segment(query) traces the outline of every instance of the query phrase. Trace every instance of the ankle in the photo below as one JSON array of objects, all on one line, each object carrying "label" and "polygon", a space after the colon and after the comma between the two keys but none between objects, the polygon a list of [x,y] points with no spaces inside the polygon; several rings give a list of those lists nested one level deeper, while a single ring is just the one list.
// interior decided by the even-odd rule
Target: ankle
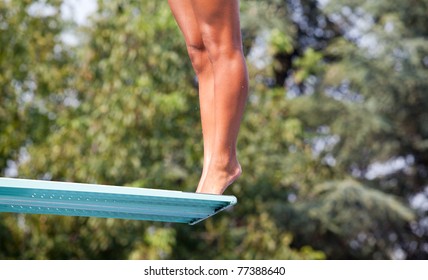
[{"label": "ankle", "polygon": [[238,161],[236,156],[220,156],[216,157],[213,157],[210,163],[210,167],[211,167],[217,170],[234,171],[241,168]]}]

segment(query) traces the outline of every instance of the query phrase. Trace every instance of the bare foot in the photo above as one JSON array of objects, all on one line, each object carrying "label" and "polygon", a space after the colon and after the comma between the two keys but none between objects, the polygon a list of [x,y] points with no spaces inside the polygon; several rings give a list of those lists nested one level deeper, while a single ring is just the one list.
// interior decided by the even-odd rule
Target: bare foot
[{"label": "bare foot", "polygon": [[222,194],[227,188],[230,185],[237,179],[239,178],[242,173],[241,167],[237,160],[234,161],[226,165],[226,166],[212,163],[210,165],[205,178],[201,186],[197,189],[196,193],[218,194]]}]

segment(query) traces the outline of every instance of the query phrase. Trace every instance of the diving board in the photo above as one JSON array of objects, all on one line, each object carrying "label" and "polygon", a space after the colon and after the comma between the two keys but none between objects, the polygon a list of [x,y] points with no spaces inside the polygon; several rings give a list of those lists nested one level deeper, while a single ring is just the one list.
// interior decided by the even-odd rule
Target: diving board
[{"label": "diving board", "polygon": [[71,216],[78,216],[125,219],[185,223],[193,225],[216,214],[236,204],[237,200],[235,196],[204,194],[176,191],[129,187],[77,183],[7,178],[0,178],[0,212],[5,212],[35,214],[47,214]]}]

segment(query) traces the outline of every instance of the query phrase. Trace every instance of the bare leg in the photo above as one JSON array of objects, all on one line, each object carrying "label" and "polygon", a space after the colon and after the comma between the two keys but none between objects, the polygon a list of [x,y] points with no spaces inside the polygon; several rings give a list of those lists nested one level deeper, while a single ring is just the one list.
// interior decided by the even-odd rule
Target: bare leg
[{"label": "bare leg", "polygon": [[204,158],[202,175],[196,192],[200,191],[208,171],[208,167],[210,162],[214,144],[215,130],[214,101],[214,77],[213,68],[208,56],[208,53],[204,45],[198,23],[190,0],[168,0],[169,4],[176,20],[184,36],[191,61],[199,82],[199,97],[204,148]]},{"label": "bare leg", "polygon": [[204,47],[207,50],[214,74],[214,105],[215,123],[214,144],[206,178],[197,192],[217,194],[222,194],[229,185],[241,175],[241,168],[237,159],[236,146],[239,129],[248,93],[248,76],[242,46],[239,18],[239,0],[191,0],[193,8],[202,36]]}]

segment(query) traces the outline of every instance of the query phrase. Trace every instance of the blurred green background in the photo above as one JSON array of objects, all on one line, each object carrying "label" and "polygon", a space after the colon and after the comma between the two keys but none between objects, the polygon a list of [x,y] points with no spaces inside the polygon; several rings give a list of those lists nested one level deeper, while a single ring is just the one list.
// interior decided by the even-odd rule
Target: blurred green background
[{"label": "blurred green background", "polygon": [[[238,197],[238,206],[195,226],[123,220],[0,213],[0,259],[428,259],[428,0],[279,0],[245,1],[241,3],[241,23],[251,83],[249,99],[239,138],[239,156],[244,175],[225,192]],[[181,36],[166,1],[97,1],[96,9],[85,22],[79,24],[63,13],[67,4],[60,0],[1,0],[0,6],[0,176],[195,191],[201,173],[202,147],[196,80]]]}]

